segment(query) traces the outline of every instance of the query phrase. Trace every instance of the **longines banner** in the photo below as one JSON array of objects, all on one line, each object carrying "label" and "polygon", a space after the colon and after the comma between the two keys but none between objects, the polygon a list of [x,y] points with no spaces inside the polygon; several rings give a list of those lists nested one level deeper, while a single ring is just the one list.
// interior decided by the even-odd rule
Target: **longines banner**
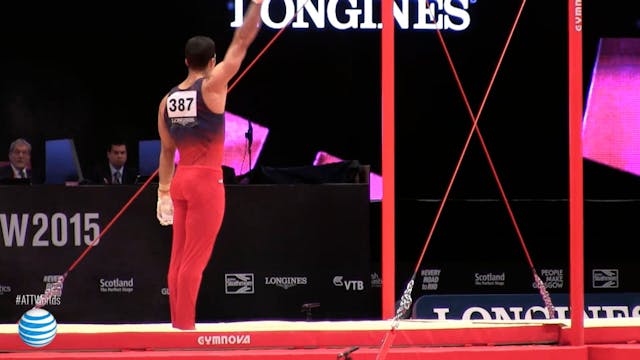
[{"label": "longines banner", "polygon": [[[341,31],[359,29],[365,30],[380,29],[382,25],[380,17],[380,0],[264,0],[261,9],[261,19],[267,28],[280,29],[291,23],[292,29],[305,29],[309,28],[322,29],[326,28]],[[470,7],[474,4],[475,0],[403,0],[394,2],[393,16],[400,29],[427,30],[439,30],[462,31],[468,28],[471,23]],[[233,20],[230,27],[239,27],[243,21],[245,5],[250,0],[235,0],[229,2]]]},{"label": "longines banner", "polygon": [[[15,322],[39,301],[48,289],[51,295],[44,306],[62,323],[169,322],[166,280],[171,242],[171,228],[160,226],[155,217],[156,190],[153,184],[140,194],[95,244],[89,246],[139,188],[135,186],[106,187],[102,186],[0,186],[0,322]],[[198,305],[198,321],[233,319],[305,319],[309,314],[301,309],[304,304],[312,304],[311,315],[317,318],[369,317],[372,310],[367,307],[370,287],[369,250],[369,203],[368,184],[302,185],[228,186],[226,216],[212,258],[204,275]],[[59,290],[58,278],[78,260]]]},{"label": "longines banner", "polygon": [[[418,298],[413,307],[413,317],[424,319],[451,320],[517,320],[550,319],[549,312],[546,308],[540,295],[536,294],[497,294],[463,295],[426,295]],[[586,293],[585,298],[585,318],[597,319],[601,318],[640,317],[640,293]],[[551,294],[551,298],[555,312],[554,317],[558,319],[570,319],[569,307],[570,299],[568,293],[559,294]]]}]

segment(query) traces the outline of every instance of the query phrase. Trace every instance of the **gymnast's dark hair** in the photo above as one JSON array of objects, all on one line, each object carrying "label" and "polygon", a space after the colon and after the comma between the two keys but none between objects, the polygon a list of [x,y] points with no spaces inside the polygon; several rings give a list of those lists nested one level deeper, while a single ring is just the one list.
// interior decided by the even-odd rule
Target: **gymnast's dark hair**
[{"label": "gymnast's dark hair", "polygon": [[194,36],[187,41],[185,47],[185,57],[187,60],[189,67],[195,70],[201,70],[205,69],[208,63],[215,55],[215,44],[213,40],[206,36]]}]

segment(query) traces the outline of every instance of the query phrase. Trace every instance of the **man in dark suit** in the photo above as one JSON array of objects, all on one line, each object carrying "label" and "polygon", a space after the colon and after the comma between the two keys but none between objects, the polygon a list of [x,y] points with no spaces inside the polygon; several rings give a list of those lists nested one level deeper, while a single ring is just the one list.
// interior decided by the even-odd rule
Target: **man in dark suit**
[{"label": "man in dark suit", "polygon": [[91,180],[97,184],[111,184],[115,185],[120,184],[134,184],[138,175],[137,169],[127,165],[127,147],[125,143],[116,141],[109,144],[106,155],[108,161],[95,167]]},{"label": "man in dark suit", "polygon": [[0,167],[0,180],[7,181],[13,181],[10,179],[31,179],[32,177],[30,166],[31,166],[31,144],[21,137],[10,144],[8,156],[10,164]]}]

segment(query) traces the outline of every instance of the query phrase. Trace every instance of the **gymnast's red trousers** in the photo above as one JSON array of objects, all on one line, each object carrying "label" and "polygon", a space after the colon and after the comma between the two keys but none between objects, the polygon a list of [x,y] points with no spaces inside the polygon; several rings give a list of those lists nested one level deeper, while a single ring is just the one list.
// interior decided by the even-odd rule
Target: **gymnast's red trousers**
[{"label": "gymnast's red trousers", "polygon": [[210,259],[215,242],[223,220],[225,204],[225,192],[221,169],[202,166],[187,166],[179,165],[172,181],[171,193],[174,209],[172,247],[168,275],[169,298],[171,321],[174,328],[189,330],[195,329],[196,307],[197,298],[202,279],[202,274]]}]

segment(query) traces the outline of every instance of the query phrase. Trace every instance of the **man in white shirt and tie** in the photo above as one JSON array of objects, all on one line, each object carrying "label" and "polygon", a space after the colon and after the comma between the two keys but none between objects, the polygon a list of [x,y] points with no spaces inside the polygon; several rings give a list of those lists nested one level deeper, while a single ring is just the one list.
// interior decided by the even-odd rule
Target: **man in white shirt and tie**
[{"label": "man in white shirt and tie", "polygon": [[92,177],[94,182],[98,184],[111,184],[115,185],[120,184],[134,184],[138,174],[136,169],[127,165],[127,160],[128,156],[126,143],[122,142],[116,141],[109,144],[106,155],[107,155],[107,164],[98,166],[94,169],[94,173]]},{"label": "man in white shirt and tie", "polygon": [[31,173],[30,167],[31,163],[31,144],[23,138],[18,138],[10,144],[8,156],[9,160],[9,164],[0,168],[0,179],[31,179]]}]

